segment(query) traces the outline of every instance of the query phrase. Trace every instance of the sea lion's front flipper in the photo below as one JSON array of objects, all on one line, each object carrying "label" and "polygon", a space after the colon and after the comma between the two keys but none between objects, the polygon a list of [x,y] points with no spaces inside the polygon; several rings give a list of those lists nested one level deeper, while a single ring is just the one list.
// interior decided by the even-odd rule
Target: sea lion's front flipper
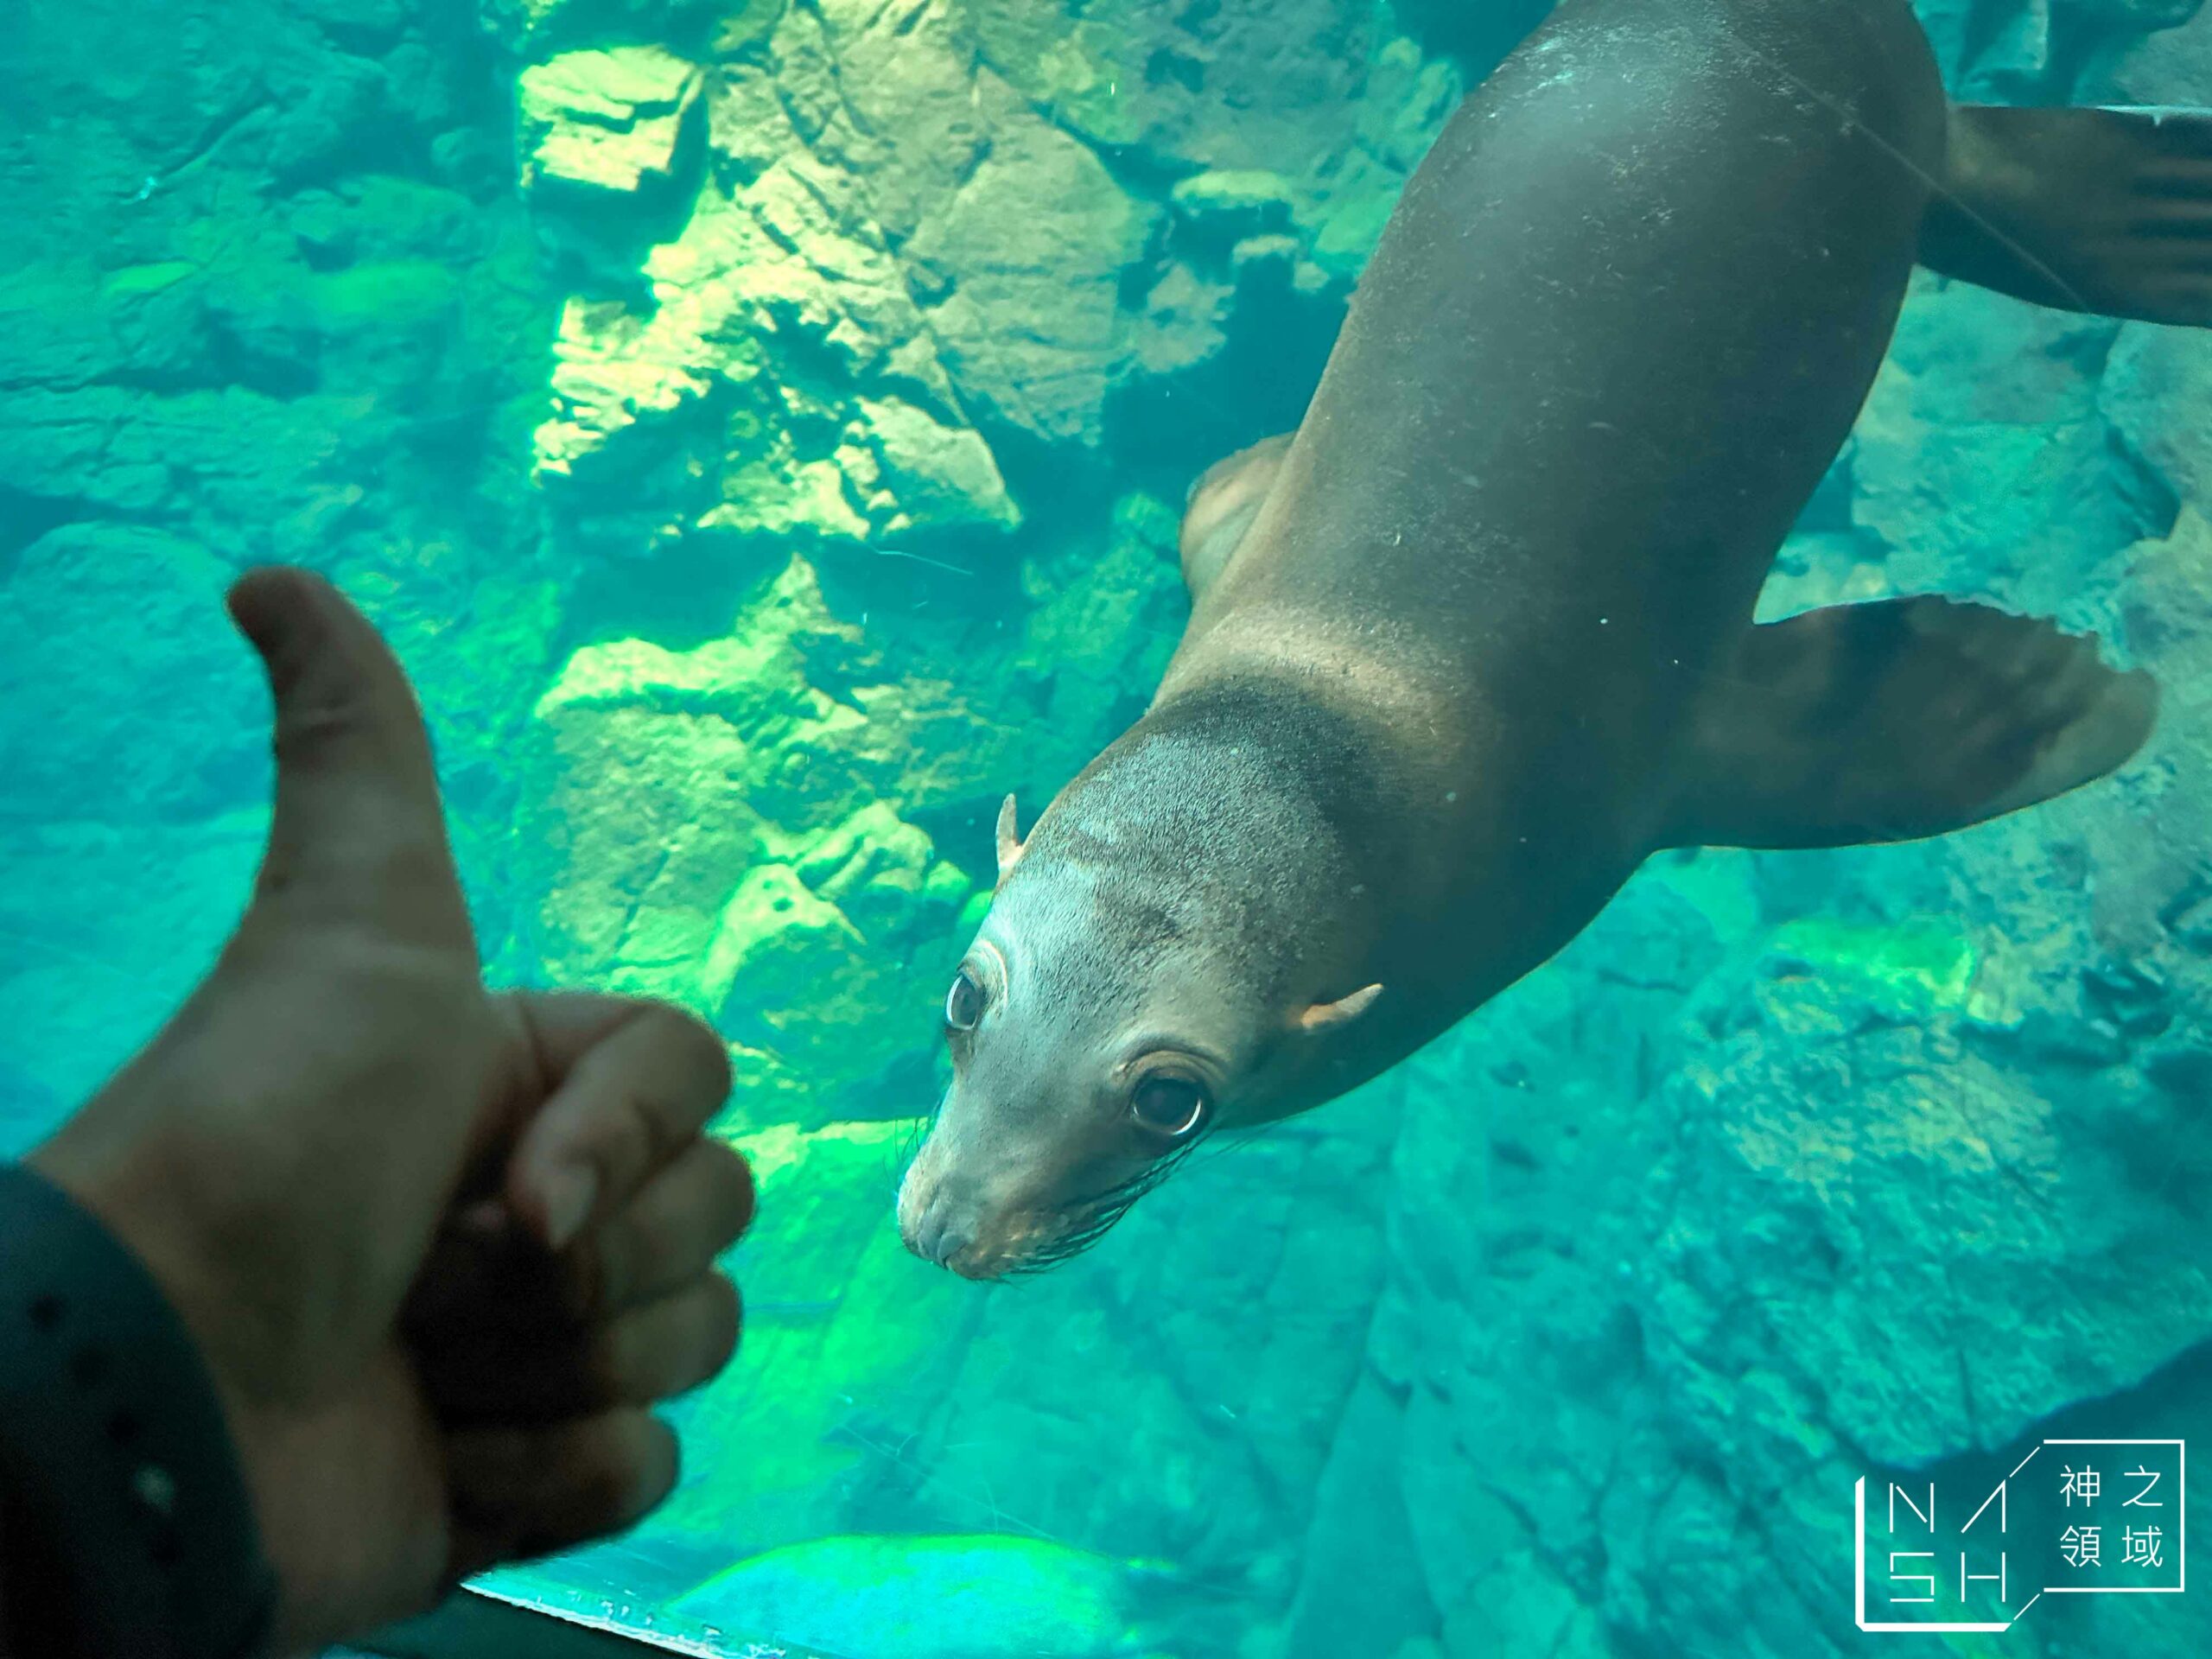
[{"label": "sea lion's front flipper", "polygon": [[1296,435],[1292,432],[1268,438],[1213,464],[1191,486],[1179,537],[1180,557],[1187,589],[1195,602],[1225,566],[1257,517]]},{"label": "sea lion's front flipper", "polygon": [[2117,671],[2102,662],[2096,640],[1978,604],[1923,596],[1824,608],[1750,630],[1727,674],[1716,677],[1701,704],[1667,843],[1785,849],[1911,840],[1948,832],[2057,796],[2102,776],[2126,760],[2149,735],[2157,709],[2157,685],[2146,673]]},{"label": "sea lion's front flipper", "polygon": [[2186,110],[1957,106],[1950,117],[1948,175],[1930,207],[1918,247],[1920,262],[1939,273],[2054,308],[2168,323],[2212,327],[2212,112]]}]

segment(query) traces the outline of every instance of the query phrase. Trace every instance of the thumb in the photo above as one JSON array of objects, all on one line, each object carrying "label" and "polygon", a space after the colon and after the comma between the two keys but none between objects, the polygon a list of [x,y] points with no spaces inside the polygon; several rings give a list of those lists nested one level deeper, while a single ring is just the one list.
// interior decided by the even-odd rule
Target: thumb
[{"label": "thumb", "polygon": [[474,949],[446,836],[430,748],[418,706],[401,666],[372,625],[327,582],[300,569],[273,567],[250,571],[232,588],[227,606],[237,626],[262,658],[275,704],[276,800],[270,833],[249,921],[366,922],[416,944]]}]

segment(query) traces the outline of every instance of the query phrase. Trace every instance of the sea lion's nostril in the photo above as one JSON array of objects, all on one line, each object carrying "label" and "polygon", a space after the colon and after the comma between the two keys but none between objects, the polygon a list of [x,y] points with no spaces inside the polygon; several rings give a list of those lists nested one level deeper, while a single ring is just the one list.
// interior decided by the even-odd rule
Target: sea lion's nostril
[{"label": "sea lion's nostril", "polygon": [[953,1222],[953,1208],[940,1197],[931,1203],[906,1238],[908,1245],[915,1255],[938,1266],[944,1266],[974,1242],[973,1225]]},{"label": "sea lion's nostril", "polygon": [[940,1223],[937,1230],[937,1236],[931,1249],[930,1258],[938,1266],[946,1267],[969,1248],[975,1239],[972,1228],[954,1226]]}]

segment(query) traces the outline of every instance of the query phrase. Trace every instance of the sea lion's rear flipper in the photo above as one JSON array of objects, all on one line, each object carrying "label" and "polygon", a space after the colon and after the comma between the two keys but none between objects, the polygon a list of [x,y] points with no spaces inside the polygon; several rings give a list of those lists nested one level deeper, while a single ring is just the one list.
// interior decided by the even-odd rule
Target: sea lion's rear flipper
[{"label": "sea lion's rear flipper", "polygon": [[1706,694],[1667,844],[1786,849],[1912,840],[1954,830],[2062,794],[2108,773],[2132,756],[2151,732],[2158,696],[2148,674],[2113,671],[2101,660],[2096,640],[1978,604],[1923,596],[1824,608],[1749,631],[1731,669]]},{"label": "sea lion's rear flipper", "polygon": [[2212,327],[2212,112],[2173,109],[2067,109],[1957,106],[1950,117],[1948,175],[1931,205],[1918,247],[1920,262],[1939,273],[2054,308],[2168,323]]}]

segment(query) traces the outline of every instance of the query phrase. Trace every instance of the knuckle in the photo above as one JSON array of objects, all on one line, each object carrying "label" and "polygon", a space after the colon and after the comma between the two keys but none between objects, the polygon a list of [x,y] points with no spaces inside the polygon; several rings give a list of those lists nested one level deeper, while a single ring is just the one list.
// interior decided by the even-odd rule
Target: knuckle
[{"label": "knuckle", "polygon": [[639,1457],[628,1447],[610,1446],[589,1465],[579,1482],[577,1497],[589,1525],[613,1520],[626,1514],[640,1481]]},{"label": "knuckle", "polygon": [[721,1371],[734,1355],[739,1339],[740,1306],[734,1283],[725,1275],[715,1273],[702,1287],[682,1374],[671,1381],[674,1390],[683,1390],[702,1385]]},{"label": "knuckle", "polygon": [[686,1171],[686,1203],[681,1222],[706,1256],[717,1256],[741,1238],[751,1224],[755,1192],[752,1192],[752,1168],[734,1146],[703,1136],[683,1156],[692,1167]]},{"label": "knuckle", "polygon": [[751,1224],[757,1209],[757,1192],[752,1166],[735,1147],[717,1140],[702,1141],[705,1154],[711,1161],[719,1225],[716,1244],[723,1247],[736,1241]]},{"label": "knuckle", "polygon": [[623,1129],[610,1149],[616,1166],[614,1173],[634,1179],[637,1174],[661,1165],[676,1149],[673,1130],[644,1093],[633,1088],[623,1091],[615,1119]]},{"label": "knuckle", "polygon": [[641,1366],[636,1320],[619,1320],[603,1327],[589,1340],[584,1370],[586,1404],[596,1408],[632,1402],[636,1397]]},{"label": "knuckle", "polygon": [[280,766],[312,766],[366,734],[371,727],[366,701],[346,690],[310,696],[296,695],[289,698],[276,719],[272,744]]},{"label": "knuckle", "polygon": [[663,1029],[671,1045],[683,1052],[687,1061],[697,1067],[702,1086],[710,1090],[717,1099],[728,1094],[734,1078],[728,1051],[719,1033],[705,1020],[690,1011],[670,1005],[657,1005],[650,1015]]},{"label": "knuckle", "polygon": [[650,1206],[640,1206],[639,1212],[625,1225],[626,1249],[631,1269],[625,1288],[632,1297],[643,1300],[666,1289],[680,1268],[682,1251],[673,1217]]},{"label": "knuckle", "polygon": [[563,1312],[572,1320],[583,1324],[618,1303],[621,1296],[625,1255],[619,1227],[607,1227],[584,1236],[569,1248],[563,1265]]},{"label": "knuckle", "polygon": [[737,1352],[742,1338],[743,1314],[742,1297],[734,1280],[727,1274],[716,1273],[712,1281],[716,1288],[715,1307],[717,1323],[702,1382],[726,1368]]}]

